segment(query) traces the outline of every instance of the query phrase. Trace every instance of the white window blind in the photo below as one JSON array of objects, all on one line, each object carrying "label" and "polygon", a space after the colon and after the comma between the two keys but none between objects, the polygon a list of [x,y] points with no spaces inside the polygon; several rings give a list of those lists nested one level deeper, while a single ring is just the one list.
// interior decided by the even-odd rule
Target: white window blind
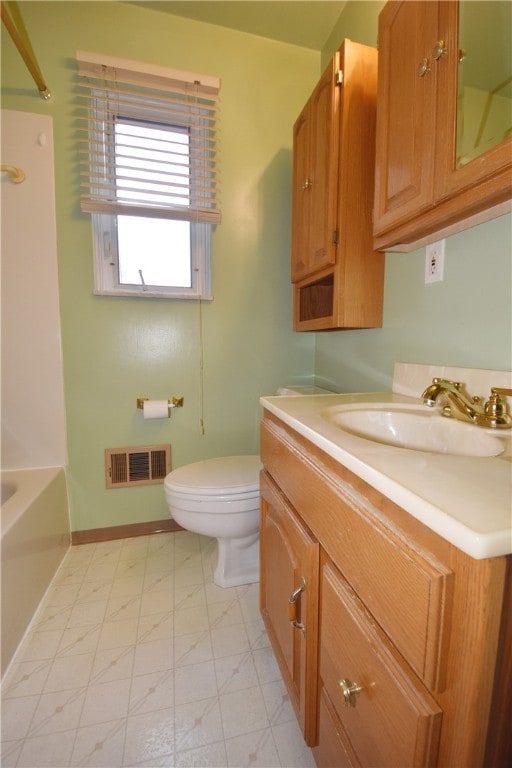
[{"label": "white window blind", "polygon": [[85,212],[177,219],[200,223],[217,223],[220,219],[217,155],[217,129],[219,82],[216,78],[173,70],[86,52],[77,52],[80,90],[85,102],[81,123],[80,160],[82,181],[81,208]]}]

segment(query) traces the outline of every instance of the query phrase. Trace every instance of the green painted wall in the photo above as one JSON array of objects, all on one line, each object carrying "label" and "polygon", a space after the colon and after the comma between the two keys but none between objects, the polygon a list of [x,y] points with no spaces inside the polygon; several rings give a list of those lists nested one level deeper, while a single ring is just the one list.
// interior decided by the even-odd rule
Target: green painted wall
[{"label": "green painted wall", "polygon": [[340,391],[377,391],[390,390],[394,361],[500,370],[512,370],[512,276],[511,255],[512,241],[510,216],[502,216],[495,220],[467,230],[446,239],[444,282],[424,285],[425,248],[408,254],[390,253],[386,254],[386,268],[384,302],[384,320],[382,329],[316,334],[316,370],[318,382]]},{"label": "green painted wall", "polygon": [[378,16],[386,0],[348,0],[340,16],[323,48],[321,58],[322,72],[345,37],[357,42],[372,46],[377,46],[377,28]]},{"label": "green painted wall", "polygon": [[[409,254],[387,253],[386,261],[383,328],[375,330],[316,333],[315,373],[318,383],[340,391],[365,391],[390,389],[394,363],[398,361],[504,370],[512,370],[512,222],[510,214],[453,236],[446,240],[445,278],[442,283],[424,285],[425,247]],[[385,2],[363,2],[348,2],[322,52],[322,68],[326,64],[344,37],[375,46],[377,39],[378,15]]]},{"label": "green painted wall", "polygon": [[[395,360],[500,369],[512,369],[511,274],[511,223],[509,215],[447,239],[444,283],[423,285],[424,251],[387,255],[383,329],[294,335],[291,329],[291,292],[289,281],[291,150],[291,126],[326,63],[344,37],[375,45],[378,13],[383,2],[348,2],[322,54],[116,2],[23,2],[22,11],[35,51],[55,98],[43,104],[8,36],[2,28],[2,107],[44,113],[54,116],[56,169],[57,224],[72,524],[75,530],[157,519],[167,516],[162,486],[110,491],[104,490],[103,455],[104,447],[171,442],[174,467],[205,457],[258,450],[259,395],[272,393],[279,384],[313,379],[344,391],[389,388]],[[75,126],[75,49],[90,50],[218,76],[222,79],[222,155],[223,221],[215,233],[213,263],[214,302],[208,303],[93,297],[90,221],[78,210]],[[181,394],[186,406],[169,420],[144,422],[134,405],[138,395],[159,398]],[[204,436],[200,430],[200,309],[204,342]]]},{"label": "green painted wall", "polygon": [[[258,452],[259,395],[273,393],[279,384],[314,378],[314,336],[291,332],[291,289],[289,281],[291,152],[291,126],[319,75],[320,55],[312,51],[116,2],[21,2],[22,16],[54,100],[48,103],[42,101],[2,24],[2,107],[11,109],[52,114],[54,119],[57,232],[69,462],[68,475],[73,530],[80,530],[167,518],[162,485],[106,491],[104,483],[103,448],[171,442],[174,467],[210,456]],[[213,303],[103,297],[93,296],[90,217],[79,212],[77,178],[75,53],[78,48],[221,77],[222,105],[221,146],[223,220],[215,232],[213,250]],[[135,404],[138,396],[161,398],[183,394],[186,405],[169,420],[144,421]],[[200,333],[201,313],[204,350],[204,436],[200,429]]]}]

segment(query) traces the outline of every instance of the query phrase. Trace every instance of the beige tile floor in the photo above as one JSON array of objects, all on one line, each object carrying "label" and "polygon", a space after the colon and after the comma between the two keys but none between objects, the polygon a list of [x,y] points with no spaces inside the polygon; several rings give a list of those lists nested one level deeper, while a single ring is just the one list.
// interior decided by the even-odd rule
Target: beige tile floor
[{"label": "beige tile floor", "polygon": [[211,564],[216,542],[185,531],[74,547],[70,549],[2,683],[2,767],[139,766],[265,767],[314,768],[312,753],[304,744],[258,610],[258,584],[224,590],[213,585]]}]

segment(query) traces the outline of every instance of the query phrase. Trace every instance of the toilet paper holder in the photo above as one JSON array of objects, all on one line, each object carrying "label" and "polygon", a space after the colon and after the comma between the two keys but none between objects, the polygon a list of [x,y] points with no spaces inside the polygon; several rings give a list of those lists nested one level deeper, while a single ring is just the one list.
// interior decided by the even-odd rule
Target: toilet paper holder
[{"label": "toilet paper holder", "polygon": [[[184,396],[175,396],[167,400],[169,409],[179,407],[183,407],[184,400]],[[150,399],[145,397],[141,397],[136,400],[137,409],[144,410],[144,403]]]}]

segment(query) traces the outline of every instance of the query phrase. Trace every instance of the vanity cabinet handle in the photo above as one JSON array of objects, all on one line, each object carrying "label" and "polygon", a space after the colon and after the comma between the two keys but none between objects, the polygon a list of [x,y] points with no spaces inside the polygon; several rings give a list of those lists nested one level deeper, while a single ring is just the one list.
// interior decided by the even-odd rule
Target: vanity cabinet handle
[{"label": "vanity cabinet handle", "polygon": [[443,39],[439,39],[433,49],[432,54],[432,58],[435,60],[439,60],[443,56],[447,55],[446,43]]},{"label": "vanity cabinet handle", "polygon": [[305,628],[303,623],[297,620],[297,601],[302,592],[306,590],[306,583],[304,577],[302,577],[299,586],[290,594],[288,605],[288,619],[293,626],[304,632]]},{"label": "vanity cabinet handle", "polygon": [[307,177],[301,187],[302,191],[305,191],[311,188],[312,186],[312,180],[308,178]]},{"label": "vanity cabinet handle", "polygon": [[421,77],[425,76],[430,70],[430,66],[429,59],[427,58],[423,58],[418,67],[417,72],[418,76]]},{"label": "vanity cabinet handle", "polygon": [[346,707],[356,707],[356,696],[364,689],[359,684],[350,682],[348,679],[345,678],[337,682],[342,692],[344,703]]}]

